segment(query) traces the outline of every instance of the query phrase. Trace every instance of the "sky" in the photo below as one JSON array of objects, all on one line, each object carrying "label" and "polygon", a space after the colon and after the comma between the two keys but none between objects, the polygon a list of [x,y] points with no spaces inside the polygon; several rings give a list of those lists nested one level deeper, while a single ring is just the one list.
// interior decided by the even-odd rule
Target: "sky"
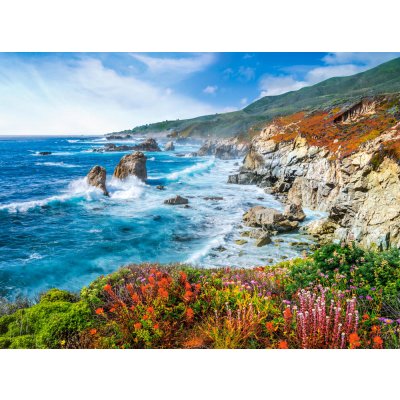
[{"label": "sky", "polygon": [[100,134],[128,129],[147,123],[193,117],[242,109],[252,102],[264,96],[273,96],[314,84],[331,77],[353,75],[400,56],[400,53],[0,53],[0,135],[59,134]]}]

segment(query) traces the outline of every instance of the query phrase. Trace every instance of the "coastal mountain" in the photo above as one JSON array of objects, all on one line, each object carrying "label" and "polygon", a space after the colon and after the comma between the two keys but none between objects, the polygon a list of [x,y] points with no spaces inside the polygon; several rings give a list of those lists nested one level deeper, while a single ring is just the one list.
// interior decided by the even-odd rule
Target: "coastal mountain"
[{"label": "coastal mountain", "polygon": [[203,116],[190,119],[161,122],[139,126],[132,129],[111,134],[109,136],[137,134],[150,134],[168,132],[173,136],[186,137],[216,137],[251,136],[261,131],[260,127],[270,120],[278,116],[288,115],[300,111],[310,111],[348,105],[358,102],[363,97],[380,94],[400,92],[400,57],[363,72],[352,76],[331,78],[312,86],[275,96],[266,96],[256,101],[240,111]]}]

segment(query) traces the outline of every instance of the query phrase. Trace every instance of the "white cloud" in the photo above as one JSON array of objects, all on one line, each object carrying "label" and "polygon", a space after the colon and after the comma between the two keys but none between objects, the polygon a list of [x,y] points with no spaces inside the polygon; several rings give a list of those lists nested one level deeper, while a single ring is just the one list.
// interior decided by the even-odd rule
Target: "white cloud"
[{"label": "white cloud", "polygon": [[269,96],[273,96],[277,95],[291,91],[296,90],[308,85],[308,83],[303,81],[299,81],[295,80],[292,76],[277,76],[267,75],[262,78],[260,82],[260,86],[261,92],[260,97]]},{"label": "white cloud", "polygon": [[245,97],[240,100],[240,104],[244,106],[245,105],[248,103],[248,99],[249,98]]},{"label": "white cloud", "polygon": [[354,63],[368,65],[372,67],[390,60],[394,58],[399,57],[400,53],[380,53],[374,52],[366,53],[358,52],[360,53],[344,52],[338,52],[334,53],[331,53],[325,56],[323,60],[326,64],[333,65],[339,64]]},{"label": "white cloud", "polygon": [[209,94],[215,94],[217,92],[218,88],[217,86],[213,86],[209,85],[210,86],[205,87],[203,90],[204,93]]},{"label": "white cloud", "polygon": [[146,65],[151,72],[156,74],[173,73],[178,73],[184,75],[188,75],[203,70],[215,61],[215,55],[211,53],[203,53],[190,56],[192,57],[171,58],[157,57],[140,54],[132,54],[132,57]]},{"label": "white cloud", "polygon": [[241,66],[238,71],[239,78],[245,81],[249,81],[255,78],[255,69],[251,67],[247,67]]},{"label": "white cloud", "polygon": [[159,87],[152,83],[141,80],[133,76],[120,75],[113,69],[105,67],[100,60],[92,57],[83,58],[73,62],[57,61],[50,61],[39,63],[24,61],[3,56],[0,65],[0,134],[28,134],[91,133],[95,134],[130,128],[137,125],[171,119],[192,117],[220,111],[201,102],[174,92],[169,88]]},{"label": "white cloud", "polygon": [[285,75],[276,76],[270,75],[266,75],[262,77],[259,83],[260,93],[259,97],[279,95],[290,91],[297,90],[303,87],[312,85],[333,77],[340,77],[352,75],[374,67],[382,63],[399,56],[400,53],[331,53],[325,56],[321,60],[326,64],[316,67],[311,67],[308,71],[304,71],[304,65],[298,70],[302,72],[303,77],[300,80],[295,73],[295,67],[290,68],[292,73]]}]

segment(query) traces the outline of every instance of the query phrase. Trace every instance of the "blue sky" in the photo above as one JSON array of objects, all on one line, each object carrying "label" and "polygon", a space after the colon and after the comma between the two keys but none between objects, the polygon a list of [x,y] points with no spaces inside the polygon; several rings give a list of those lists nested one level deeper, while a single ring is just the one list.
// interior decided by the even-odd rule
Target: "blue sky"
[{"label": "blue sky", "polygon": [[264,95],[276,95],[316,83],[334,76],[345,76],[360,72],[399,56],[399,53],[0,53],[0,134],[95,134],[131,128],[137,125],[169,119],[186,118],[212,113],[239,110]]}]

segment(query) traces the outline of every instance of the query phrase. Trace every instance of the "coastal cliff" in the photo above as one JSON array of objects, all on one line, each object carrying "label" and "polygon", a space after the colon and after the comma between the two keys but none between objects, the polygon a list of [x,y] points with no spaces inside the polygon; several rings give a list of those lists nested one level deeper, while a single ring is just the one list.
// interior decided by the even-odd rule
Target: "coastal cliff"
[{"label": "coastal cliff", "polygon": [[398,161],[400,140],[399,95],[392,95],[365,99],[358,103],[343,109],[336,108],[310,113],[301,112],[285,117],[278,118],[264,127],[260,135],[254,138],[238,174],[229,177],[229,182],[243,184],[256,183],[267,191],[276,194],[282,201],[301,204],[306,208],[328,212],[328,219],[314,223],[308,231],[323,240],[355,241],[364,246],[368,247],[374,244],[381,248],[400,247],[400,169]]}]

